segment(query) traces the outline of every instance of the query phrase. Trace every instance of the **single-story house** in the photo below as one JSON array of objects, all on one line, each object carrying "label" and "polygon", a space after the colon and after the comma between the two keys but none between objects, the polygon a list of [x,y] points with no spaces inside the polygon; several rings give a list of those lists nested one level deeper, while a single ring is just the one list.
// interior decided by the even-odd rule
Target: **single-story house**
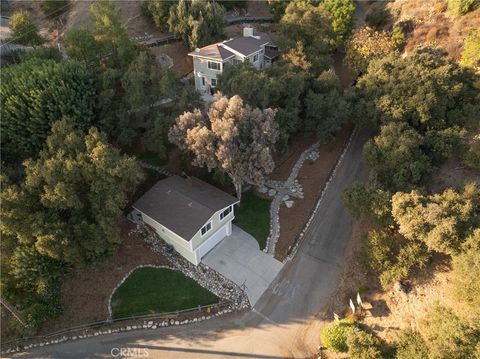
[{"label": "single-story house", "polygon": [[218,75],[222,73],[226,64],[239,64],[245,61],[249,61],[255,68],[260,69],[271,64],[278,56],[278,47],[267,33],[257,32],[251,27],[245,27],[243,30],[243,36],[234,38],[196,49],[188,54],[193,60],[195,86],[198,91],[211,94],[217,85]]},{"label": "single-story house", "polygon": [[234,216],[234,205],[239,202],[238,199],[199,179],[192,177],[171,176],[158,182],[132,205],[136,210],[141,213],[142,221],[154,229],[162,239],[174,247],[176,251],[192,263],[198,265],[203,257],[223,239],[227,236],[231,235]]}]

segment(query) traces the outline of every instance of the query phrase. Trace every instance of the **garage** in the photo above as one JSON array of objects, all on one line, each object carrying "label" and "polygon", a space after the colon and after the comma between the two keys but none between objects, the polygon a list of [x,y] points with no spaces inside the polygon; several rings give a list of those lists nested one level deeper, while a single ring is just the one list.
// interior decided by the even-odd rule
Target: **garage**
[{"label": "garage", "polygon": [[215,233],[209,237],[206,241],[199,246],[196,251],[197,259],[200,260],[211,250],[227,236],[231,234],[231,228],[232,224],[230,220],[224,225]]}]

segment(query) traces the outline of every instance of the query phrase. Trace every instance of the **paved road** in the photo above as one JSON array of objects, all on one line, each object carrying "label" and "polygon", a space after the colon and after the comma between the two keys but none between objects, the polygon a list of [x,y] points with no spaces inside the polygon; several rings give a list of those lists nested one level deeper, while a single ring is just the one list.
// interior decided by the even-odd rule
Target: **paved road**
[{"label": "paved road", "polygon": [[324,306],[335,287],[343,265],[345,250],[351,237],[352,220],[341,203],[340,198],[343,189],[354,180],[365,179],[367,174],[361,159],[362,147],[368,136],[368,132],[360,131],[354,138],[351,145],[335,175],[294,259],[285,265],[279,274],[251,311],[222,317],[190,326],[130,332],[98,337],[41,348],[19,356],[27,358],[104,358],[121,357],[118,353],[121,348],[126,349],[124,357],[144,357],[147,353],[149,358],[266,358],[305,357],[313,354],[318,344],[319,328],[314,316]]}]

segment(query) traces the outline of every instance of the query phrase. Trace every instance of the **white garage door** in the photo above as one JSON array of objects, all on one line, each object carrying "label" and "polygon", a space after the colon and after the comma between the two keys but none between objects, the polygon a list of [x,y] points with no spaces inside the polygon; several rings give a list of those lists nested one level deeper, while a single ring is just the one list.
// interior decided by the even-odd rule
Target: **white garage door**
[{"label": "white garage door", "polygon": [[215,233],[203,243],[200,246],[197,250],[198,256],[199,260],[200,259],[204,256],[220,242],[227,234],[227,229],[230,224],[231,226],[231,222],[228,222],[224,225]]}]

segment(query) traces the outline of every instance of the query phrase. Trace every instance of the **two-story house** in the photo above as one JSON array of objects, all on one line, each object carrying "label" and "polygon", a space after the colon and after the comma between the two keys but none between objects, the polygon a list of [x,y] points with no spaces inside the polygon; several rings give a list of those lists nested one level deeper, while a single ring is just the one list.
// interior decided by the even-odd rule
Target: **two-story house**
[{"label": "two-story house", "polygon": [[195,86],[198,91],[206,93],[213,93],[218,81],[218,75],[223,71],[225,64],[239,64],[245,61],[249,61],[255,68],[260,69],[272,63],[278,56],[278,48],[267,33],[255,32],[253,28],[247,27],[243,29],[243,36],[231,39],[196,49],[188,54],[193,57]]}]

